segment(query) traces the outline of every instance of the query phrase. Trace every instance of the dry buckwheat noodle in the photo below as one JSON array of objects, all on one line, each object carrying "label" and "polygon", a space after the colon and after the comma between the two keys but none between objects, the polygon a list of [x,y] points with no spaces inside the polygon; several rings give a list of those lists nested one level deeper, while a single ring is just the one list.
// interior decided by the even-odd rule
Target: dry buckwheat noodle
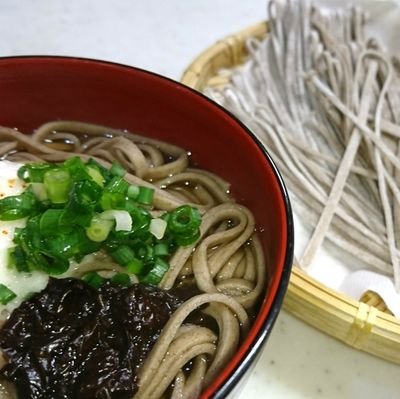
[{"label": "dry buckwheat noodle", "polygon": [[312,229],[312,234],[299,260],[300,267],[307,270],[326,238],[370,268],[393,278],[396,289],[400,293],[399,247],[400,243],[400,98],[399,61],[390,55],[373,39],[365,38],[366,15],[358,7],[335,11],[320,10],[306,1],[281,1],[273,0],[268,3],[268,34],[265,40],[250,39],[247,44],[249,59],[243,66],[232,73],[230,84],[223,88],[207,89],[206,93],[231,111],[249,126],[268,148],[281,171],[292,195],[295,213]]},{"label": "dry buckwheat noodle", "polygon": [[[196,243],[188,247],[181,247],[172,256],[169,270],[159,284],[160,288],[169,289],[179,285],[183,281],[193,281],[201,293],[190,298],[173,314],[140,370],[139,389],[134,398],[146,399],[159,398],[169,392],[172,398],[196,398],[221,370],[236,351],[249,327],[249,313],[259,300],[265,289],[266,270],[263,252],[255,231],[255,221],[249,210],[233,201],[229,194],[229,184],[213,174],[204,170],[189,168],[188,152],[176,146],[123,131],[86,123],[71,121],[55,121],[41,126],[30,136],[9,128],[0,127],[0,158],[18,162],[43,161],[59,162],[76,155],[84,159],[91,157],[106,166],[117,160],[127,171],[125,177],[130,183],[154,187],[155,192],[153,213],[169,210],[186,203],[194,204],[202,213],[201,236]],[[215,319],[218,331],[186,322],[187,317],[200,308],[209,316]],[[77,268],[76,278],[91,270],[100,268],[118,271],[115,264],[109,266],[105,260]],[[186,367],[191,361],[191,368]]]}]

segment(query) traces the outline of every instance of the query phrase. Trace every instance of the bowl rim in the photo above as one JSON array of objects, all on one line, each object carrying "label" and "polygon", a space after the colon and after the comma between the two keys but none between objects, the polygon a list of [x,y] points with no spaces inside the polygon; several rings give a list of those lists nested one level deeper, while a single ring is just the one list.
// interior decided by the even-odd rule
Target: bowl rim
[{"label": "bowl rim", "polygon": [[261,152],[272,171],[281,194],[286,222],[287,240],[283,265],[277,288],[269,312],[265,315],[254,338],[244,350],[239,363],[234,369],[223,376],[219,375],[216,381],[201,394],[200,398],[205,399],[211,397],[218,399],[226,398],[230,394],[257,359],[274,325],[282,306],[285,295],[288,288],[294,255],[294,228],[293,215],[288,191],[282,176],[267,149],[250,129],[234,115],[229,111],[202,93],[184,84],[169,77],[142,68],[111,61],[75,56],[53,55],[18,55],[14,56],[0,56],[0,64],[6,61],[22,61],[26,60],[39,61],[58,61],[94,64],[94,65],[114,67],[121,70],[134,71],[148,75],[154,78],[163,80],[192,95],[200,97],[212,106],[217,108],[235,122],[253,141]]}]

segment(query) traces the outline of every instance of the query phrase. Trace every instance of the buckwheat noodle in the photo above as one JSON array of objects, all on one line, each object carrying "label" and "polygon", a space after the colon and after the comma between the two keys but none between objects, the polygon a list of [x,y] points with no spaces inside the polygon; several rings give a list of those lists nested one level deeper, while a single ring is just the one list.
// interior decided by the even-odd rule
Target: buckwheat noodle
[{"label": "buckwheat noodle", "polygon": [[[41,161],[59,162],[76,155],[84,159],[93,158],[107,167],[116,159],[127,171],[126,179],[133,184],[149,186],[155,189],[153,214],[172,209],[185,203],[194,204],[202,212],[201,239],[195,244],[177,249],[170,261],[170,268],[160,283],[160,288],[169,289],[179,285],[183,281],[193,281],[201,293],[189,299],[173,314],[140,370],[139,389],[134,398],[143,399],[159,398],[168,393],[173,398],[196,398],[221,370],[236,351],[240,341],[249,329],[249,312],[256,304],[265,288],[266,272],[264,255],[255,231],[255,221],[249,210],[233,201],[229,194],[229,183],[209,172],[189,167],[189,158],[186,151],[176,146],[128,132],[91,124],[73,121],[57,121],[47,123],[39,128],[31,135],[26,135],[10,128],[0,127],[0,158],[18,162]],[[100,254],[101,262],[85,262],[73,272],[73,277],[79,277],[91,270],[113,273],[119,271],[118,267],[104,255]],[[187,316],[201,308],[205,314],[215,319],[219,331],[186,322]],[[191,361],[191,368],[186,367]]]},{"label": "buckwheat noodle", "polygon": [[232,73],[230,83],[223,88],[211,88],[204,90],[208,95],[231,111],[250,127],[271,152],[287,183],[292,196],[295,212],[313,233],[298,261],[300,268],[308,269],[326,238],[338,246],[340,251],[354,256],[362,266],[392,277],[396,290],[400,293],[400,192],[399,188],[400,166],[400,101],[399,60],[393,57],[372,38],[365,38],[366,13],[355,7],[337,10],[324,10],[312,5],[309,1],[271,0],[268,4],[268,36],[263,40],[250,39],[247,43],[249,55],[248,61]]}]

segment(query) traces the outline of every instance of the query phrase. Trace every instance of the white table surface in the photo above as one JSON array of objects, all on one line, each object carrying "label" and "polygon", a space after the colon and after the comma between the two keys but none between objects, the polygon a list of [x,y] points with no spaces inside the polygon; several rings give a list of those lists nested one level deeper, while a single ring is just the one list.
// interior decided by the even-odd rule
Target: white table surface
[{"label": "white table surface", "polygon": [[[48,54],[81,56],[119,62],[150,70],[178,80],[186,66],[204,49],[226,35],[236,32],[265,18],[265,0],[47,0],[0,0],[0,55]],[[266,398],[283,399],[323,398],[334,399],[378,398],[389,399],[400,398],[400,367],[357,351],[321,333],[282,311],[257,366],[242,391],[240,399]]]}]

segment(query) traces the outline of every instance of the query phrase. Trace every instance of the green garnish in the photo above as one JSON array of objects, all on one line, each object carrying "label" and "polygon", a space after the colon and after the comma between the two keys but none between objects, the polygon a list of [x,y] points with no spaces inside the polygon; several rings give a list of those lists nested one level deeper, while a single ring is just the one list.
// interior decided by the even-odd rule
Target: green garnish
[{"label": "green garnish", "polygon": [[167,262],[160,258],[156,258],[154,264],[154,265],[150,271],[142,278],[142,282],[152,285],[157,285],[169,268],[169,264]]},{"label": "green garnish", "polygon": [[71,177],[69,171],[60,168],[58,169],[52,169],[48,171],[44,174],[43,179],[44,186],[46,190],[48,199],[54,204],[62,204],[67,202],[70,189],[71,185]]},{"label": "green garnish", "polygon": [[201,222],[201,216],[198,210],[188,205],[184,205],[177,208],[169,214],[166,215],[167,219],[167,225],[172,235],[174,235],[177,245],[181,246],[185,246],[189,245],[194,242],[200,237],[200,233],[199,229]]},{"label": "green garnish", "polygon": [[[135,274],[141,282],[154,285],[158,284],[169,267],[169,259],[176,247],[190,245],[199,238],[201,218],[199,211],[191,206],[185,205],[165,213],[154,222],[149,209],[153,206],[154,188],[132,185],[124,179],[126,172],[124,168],[115,161],[109,170],[91,158],[86,163],[78,157],[73,157],[62,163],[29,163],[19,169],[18,176],[28,184],[28,188],[20,195],[8,197],[0,200],[0,220],[12,220],[27,218],[26,228],[16,228],[14,239],[16,245],[10,254],[9,267],[14,267],[21,272],[40,270],[52,275],[61,274],[68,270],[71,259],[80,262],[85,255],[103,250],[126,270],[126,276],[117,274],[113,280],[128,283],[129,274]],[[92,285],[98,287],[105,281],[98,273],[90,272],[85,275],[83,279]]]},{"label": "green garnish", "polygon": [[20,195],[16,196],[11,196],[4,198],[0,201],[0,220],[8,221],[20,219],[28,216],[33,213],[37,211],[38,203],[35,196],[31,190],[27,190]]},{"label": "green garnish", "polygon": [[102,242],[106,240],[114,225],[114,221],[102,219],[99,215],[94,215],[89,226],[86,229],[86,234],[89,239],[95,242]]},{"label": "green garnish", "polygon": [[137,198],[137,201],[141,204],[147,205],[151,205],[153,201],[154,191],[153,189],[146,187],[141,187],[140,186],[139,191]]},{"label": "green garnish", "polygon": [[130,185],[127,191],[127,194],[128,198],[133,199],[135,200],[138,196],[140,191],[140,189],[139,187],[135,185]]},{"label": "green garnish", "polygon": [[16,298],[16,294],[6,286],[4,284],[0,284],[0,303],[3,305],[5,305],[15,298]]},{"label": "green garnish", "polygon": [[135,258],[134,258],[124,265],[126,270],[130,273],[133,274],[138,274],[142,271],[143,267],[143,261],[139,259]]},{"label": "green garnish", "polygon": [[91,271],[82,276],[82,280],[83,280],[94,288],[99,288],[103,285],[106,280],[106,279],[101,276],[96,272],[95,271]]},{"label": "green garnish", "polygon": [[126,170],[120,165],[116,162],[113,162],[112,166],[110,170],[110,173],[115,176],[123,177],[126,173]]},{"label": "green garnish", "polygon": [[110,253],[112,257],[117,263],[121,265],[125,265],[127,264],[134,259],[135,259],[135,252],[129,246],[125,245],[121,245],[114,251]]},{"label": "green garnish", "polygon": [[128,286],[132,283],[131,282],[129,275],[125,273],[117,273],[111,278],[111,282],[114,284],[118,284],[126,286]]},{"label": "green garnish", "polygon": [[169,254],[169,249],[167,244],[165,243],[159,243],[155,245],[153,249],[154,251],[154,256],[168,256]]}]

